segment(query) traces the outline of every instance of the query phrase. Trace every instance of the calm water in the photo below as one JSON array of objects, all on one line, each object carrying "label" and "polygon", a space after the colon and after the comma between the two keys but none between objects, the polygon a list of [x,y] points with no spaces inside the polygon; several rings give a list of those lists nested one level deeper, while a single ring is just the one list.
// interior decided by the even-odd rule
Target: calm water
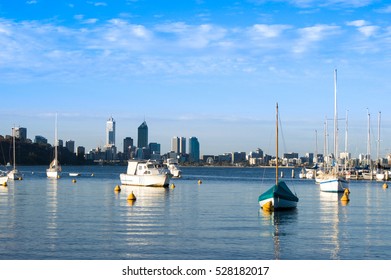
[{"label": "calm water", "polygon": [[[286,181],[292,190],[301,198],[296,211],[268,214],[261,212],[257,200],[259,195],[273,184],[274,169],[244,168],[183,168],[184,178],[171,180],[177,187],[166,189],[135,187],[123,187],[121,193],[115,194],[113,189],[119,183],[119,174],[125,171],[126,167],[65,167],[61,180],[50,180],[45,177],[45,167],[19,167],[25,177],[23,181],[9,182],[7,188],[0,186],[0,259],[91,259],[164,259],[168,260],[179,259],[246,259],[331,260],[336,259],[363,260],[391,260],[391,189],[382,189],[382,183],[370,182],[350,182],[350,203],[342,205],[337,194],[321,193],[314,181],[295,179],[290,179],[290,171],[286,171]],[[137,201],[132,205],[125,199],[132,190],[137,197]],[[82,172],[75,185],[67,172]],[[204,183],[197,185],[199,179]]]}]

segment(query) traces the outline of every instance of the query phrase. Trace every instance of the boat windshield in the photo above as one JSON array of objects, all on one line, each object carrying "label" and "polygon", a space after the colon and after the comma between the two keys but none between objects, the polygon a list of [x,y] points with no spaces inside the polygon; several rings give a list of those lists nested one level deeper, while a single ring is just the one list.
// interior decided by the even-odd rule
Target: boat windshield
[{"label": "boat windshield", "polygon": [[149,169],[153,169],[154,167],[154,165],[152,164],[148,164],[147,167]]}]

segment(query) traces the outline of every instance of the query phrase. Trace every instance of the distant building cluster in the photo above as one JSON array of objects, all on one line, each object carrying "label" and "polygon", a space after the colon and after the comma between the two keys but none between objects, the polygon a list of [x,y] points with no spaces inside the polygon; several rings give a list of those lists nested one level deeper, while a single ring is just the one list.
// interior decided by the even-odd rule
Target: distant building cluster
[{"label": "distant building cluster", "polygon": [[[220,165],[243,166],[272,166],[276,165],[276,157],[271,155],[266,154],[259,148],[248,153],[242,152],[230,152],[217,155],[201,155],[199,141],[196,136],[187,138],[175,136],[171,138],[171,146],[170,151],[164,154],[161,153],[161,144],[154,142],[149,142],[148,133],[148,125],[144,120],[137,129],[137,145],[132,137],[125,137],[123,140],[122,152],[118,152],[116,144],[116,123],[112,116],[106,121],[106,142],[104,146],[95,148],[86,153],[85,147],[81,146],[76,146],[74,140],[67,140],[64,147],[63,140],[58,140],[57,146],[63,147],[80,160],[84,160],[90,163],[118,163],[126,161],[130,159],[141,159],[164,160],[171,158],[177,159],[179,163],[184,164]],[[380,158],[375,161],[371,159],[370,155],[360,154],[358,158],[352,158],[349,152],[343,152],[336,158],[332,155],[325,155],[317,153],[306,153],[303,157],[294,151],[289,153],[284,153],[278,160],[280,166],[312,166],[316,164],[322,164],[333,165],[338,161],[338,165],[343,165],[350,168],[355,167],[365,167],[378,165],[383,166],[391,166],[391,154],[386,158]],[[12,127],[12,135],[0,136],[0,141],[11,141],[15,137],[18,141],[29,144],[35,144],[39,146],[48,146],[48,140],[44,137],[40,135],[35,136],[34,141],[30,140],[27,136],[27,128],[21,127]]]},{"label": "distant building cluster", "polygon": [[123,152],[118,152],[115,141],[116,128],[116,124],[114,119],[111,116],[106,123],[106,143],[104,147],[99,147],[90,151],[85,155],[87,160],[95,162],[119,162],[131,159],[140,159],[163,160],[169,158],[175,158],[182,162],[199,162],[200,158],[200,146],[197,137],[190,137],[188,144],[189,150],[187,153],[186,137],[173,137],[171,144],[171,151],[165,154],[161,154],[161,144],[154,142],[149,142],[148,133],[148,126],[145,120],[138,128],[137,133],[137,145],[132,137],[125,137],[123,140]]}]

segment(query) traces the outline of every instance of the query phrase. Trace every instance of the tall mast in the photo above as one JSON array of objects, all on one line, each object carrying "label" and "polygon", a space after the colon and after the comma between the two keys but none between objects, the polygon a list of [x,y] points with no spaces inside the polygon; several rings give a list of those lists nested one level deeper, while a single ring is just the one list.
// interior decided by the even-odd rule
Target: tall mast
[{"label": "tall mast", "polygon": [[380,127],[381,117],[381,113],[379,110],[378,117],[378,133],[377,148],[377,160],[379,160],[380,156]]},{"label": "tall mast", "polygon": [[336,160],[336,165],[337,167],[338,159],[338,121],[337,102],[337,69],[335,69],[334,72],[334,156]]},{"label": "tall mast", "polygon": [[278,103],[276,103],[276,186],[278,183],[278,158],[279,160],[278,153],[279,155],[278,146]]},{"label": "tall mast", "polygon": [[16,147],[15,142],[15,137],[16,131],[15,126],[14,124],[13,137],[13,168],[15,171],[16,167],[16,158],[15,145]]},{"label": "tall mast", "polygon": [[368,127],[367,144],[367,160],[369,165],[371,166],[371,145],[370,136],[371,132],[370,127],[370,114],[368,108],[367,109],[368,123]]},{"label": "tall mast", "polygon": [[56,112],[55,125],[55,164],[57,169],[58,161],[58,149],[57,151],[58,147],[57,147],[58,145],[58,141],[57,137],[58,139],[57,130],[57,114]]},{"label": "tall mast", "polygon": [[316,164],[318,160],[317,161],[318,157],[318,139],[317,130],[315,130],[315,143],[316,141],[315,145],[316,143],[315,148],[315,154],[314,158]]}]

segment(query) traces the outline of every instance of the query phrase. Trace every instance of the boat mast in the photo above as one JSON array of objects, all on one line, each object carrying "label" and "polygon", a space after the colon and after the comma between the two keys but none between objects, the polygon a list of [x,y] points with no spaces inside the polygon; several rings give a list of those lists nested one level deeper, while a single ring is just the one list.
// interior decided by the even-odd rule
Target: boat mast
[{"label": "boat mast", "polygon": [[335,69],[334,72],[334,155],[336,162],[336,170],[338,173],[338,155],[337,157],[338,149],[338,121],[337,102],[337,69]]},{"label": "boat mast", "polygon": [[378,133],[377,148],[377,159],[379,163],[380,155],[380,125],[381,117],[381,113],[379,110],[378,117]]},{"label": "boat mast", "polygon": [[278,147],[278,103],[276,103],[276,186],[278,183],[278,152],[279,154]]},{"label": "boat mast", "polygon": [[15,137],[16,131],[15,126],[14,124],[13,139],[13,167],[14,171],[16,168],[16,158],[15,145],[16,147],[15,142]]},{"label": "boat mast", "polygon": [[57,131],[57,114],[56,112],[55,125],[55,165],[57,169],[58,165],[57,167],[58,163],[58,151],[57,149],[58,143],[57,136],[58,138]]},{"label": "boat mast", "polygon": [[372,169],[371,162],[371,150],[370,133],[371,133],[370,128],[370,114],[368,108],[367,109],[368,123],[368,127],[367,144],[367,164],[369,164],[370,168],[371,169]]}]

